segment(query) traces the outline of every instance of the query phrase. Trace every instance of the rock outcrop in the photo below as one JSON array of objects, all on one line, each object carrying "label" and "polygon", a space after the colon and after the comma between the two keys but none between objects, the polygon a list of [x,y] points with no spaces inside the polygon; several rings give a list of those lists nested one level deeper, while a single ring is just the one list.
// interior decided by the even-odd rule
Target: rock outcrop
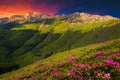
[{"label": "rock outcrop", "polygon": [[64,20],[70,23],[79,23],[77,24],[82,23],[88,23],[97,22],[101,22],[113,19],[117,19],[117,18],[110,16],[106,15],[108,16],[93,15],[86,13],[82,13],[76,12],[70,15],[64,15],[66,14],[52,16],[50,15],[42,14],[35,12],[33,13],[27,13],[24,15],[14,15],[9,18],[2,18],[0,19],[0,23],[4,23],[2,24],[7,23],[9,23],[14,22],[22,24],[23,23],[38,22],[50,23],[51,22],[55,20]]},{"label": "rock outcrop", "polygon": [[73,23],[86,23],[90,22],[88,23],[97,22],[101,22],[113,19],[118,19],[111,16],[103,16],[97,15],[93,15],[86,13],[81,13],[75,12],[77,13],[74,13],[70,15],[69,16],[67,20],[68,22]]}]

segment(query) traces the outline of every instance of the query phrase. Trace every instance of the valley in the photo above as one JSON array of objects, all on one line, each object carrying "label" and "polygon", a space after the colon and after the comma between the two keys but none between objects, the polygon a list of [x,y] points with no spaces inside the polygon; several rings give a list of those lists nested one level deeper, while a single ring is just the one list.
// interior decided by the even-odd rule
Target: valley
[{"label": "valley", "polygon": [[[92,15],[85,13],[75,13],[68,16],[62,15],[57,16],[41,15],[40,13],[41,17],[40,17],[35,18],[40,15],[37,14],[35,17],[33,17],[27,15],[27,19],[26,19],[22,16],[14,16],[0,24],[0,76],[0,80],[27,80],[30,78],[34,78],[31,80],[37,80],[41,79],[44,80],[48,79],[57,80],[66,79],[70,80],[70,79],[86,80],[105,79],[104,77],[94,75],[95,69],[92,68],[92,64],[97,63],[99,67],[97,69],[99,73],[104,74],[111,73],[111,78],[116,80],[119,79],[120,69],[119,56],[115,56],[113,55],[117,54],[119,55],[120,49],[120,20],[116,18],[110,16],[106,16]],[[110,58],[114,59],[110,61],[115,61],[119,64],[117,64],[117,68],[111,65],[104,69],[104,65],[105,61]],[[70,68],[75,66],[76,63],[79,68],[82,64],[89,64],[83,71],[82,73],[80,69],[75,70]],[[102,58],[103,62],[98,59],[100,58],[95,58],[94,52],[102,51],[100,55],[100,56],[104,57]],[[68,59],[75,54],[73,62],[69,63]],[[58,75],[56,71],[52,76],[51,72],[54,68],[58,70]],[[51,66],[50,68],[44,68],[51,65],[52,63],[55,67]],[[87,74],[83,74],[83,73],[87,73],[86,69],[87,70],[91,71]],[[82,79],[78,79],[80,76],[77,75],[81,75],[81,78]],[[59,63],[60,61],[61,65],[59,67]],[[28,72],[32,72],[29,75]],[[71,70],[72,72],[74,74],[71,74]],[[114,75],[116,74],[118,70],[118,74]],[[111,70],[109,69],[113,69],[113,71]],[[64,71],[65,69],[65,72],[61,72]],[[111,51],[110,53],[108,52]],[[75,72],[78,71],[80,72]]]}]

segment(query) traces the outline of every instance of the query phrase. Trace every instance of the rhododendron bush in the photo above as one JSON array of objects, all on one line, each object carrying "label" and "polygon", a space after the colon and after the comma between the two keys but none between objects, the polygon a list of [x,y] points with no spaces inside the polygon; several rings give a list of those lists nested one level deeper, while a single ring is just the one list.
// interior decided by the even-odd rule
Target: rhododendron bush
[{"label": "rhododendron bush", "polygon": [[101,51],[94,52],[89,54],[93,54],[91,56],[87,56],[87,57],[82,59],[82,57],[78,57],[75,55],[70,56],[68,59],[69,60],[64,61],[60,61],[56,64],[49,64],[51,65],[41,64],[39,67],[39,68],[34,69],[33,72],[28,72],[28,74],[22,74],[15,78],[13,79],[15,80],[19,79],[20,80],[120,80],[120,52],[115,52],[111,50],[105,51],[99,50]]}]

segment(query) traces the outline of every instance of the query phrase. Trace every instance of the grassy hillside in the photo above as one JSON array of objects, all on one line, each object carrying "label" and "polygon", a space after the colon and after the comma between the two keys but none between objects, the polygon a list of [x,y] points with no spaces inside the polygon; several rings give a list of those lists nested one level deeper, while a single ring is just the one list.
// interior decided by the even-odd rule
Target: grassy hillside
[{"label": "grassy hillside", "polygon": [[24,44],[25,44],[27,40],[28,40],[34,35],[35,31],[30,31],[32,30],[26,31],[28,30],[20,31],[12,31],[4,30],[0,30],[0,56],[1,54],[0,59],[0,71],[1,69],[0,73],[5,72],[7,72],[7,69],[10,68],[10,69],[17,68],[17,64],[15,64],[10,60],[9,55],[15,50],[20,47]]},{"label": "grassy hillside", "polygon": [[[0,78],[2,80],[9,80],[13,79],[22,80],[26,80],[30,79],[34,80],[38,79],[47,80],[65,80],[65,79],[69,80],[73,79],[80,80],[90,80],[88,79],[95,80],[115,80],[119,80],[120,78],[120,58],[119,59],[120,55],[120,39],[116,40],[114,40],[105,42],[103,43],[90,45],[88,46],[74,49],[60,53],[55,54],[45,59],[35,62],[35,63],[28,66],[20,69],[16,71],[11,72],[1,75]],[[109,62],[110,60],[110,64]]]},{"label": "grassy hillside", "polygon": [[27,24],[22,24],[17,26],[17,27],[12,28],[11,30],[38,30],[39,28],[42,24],[40,23],[25,23]]},{"label": "grassy hillside", "polygon": [[12,28],[9,30],[0,30],[0,67],[1,73],[7,72],[11,70],[25,66],[34,62],[40,59],[43,59],[48,57],[56,53],[62,52],[73,49],[85,46],[92,44],[99,43],[111,40],[119,39],[120,37],[120,21],[118,20],[111,20],[106,22],[92,23],[88,23],[79,25],[77,24],[71,24],[67,22],[63,21],[57,21],[48,25],[49,24],[35,23],[22,24],[15,26],[17,27]]}]

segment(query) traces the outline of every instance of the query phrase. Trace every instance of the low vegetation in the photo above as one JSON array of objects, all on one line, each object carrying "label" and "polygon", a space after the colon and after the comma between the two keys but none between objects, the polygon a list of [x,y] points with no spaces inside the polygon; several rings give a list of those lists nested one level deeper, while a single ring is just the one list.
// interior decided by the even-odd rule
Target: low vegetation
[{"label": "low vegetation", "polygon": [[21,68],[38,60],[41,60],[49,57],[57,53],[61,53],[69,50],[78,48],[93,44],[100,43],[111,40],[115,40],[120,38],[120,25],[119,20],[112,20],[105,22],[90,23],[80,24],[82,25],[71,24],[67,22],[63,21],[56,21],[50,24],[36,23],[17,24],[16,24],[12,27],[9,28],[5,27],[1,27],[0,32],[0,72],[1,74],[13,70]]},{"label": "low vegetation", "polygon": [[[80,80],[89,80],[89,79],[93,80],[97,79],[104,80],[119,80],[120,78],[120,58],[120,40],[118,39],[119,40],[108,41],[103,43],[90,45],[85,47],[79,48],[74,49],[69,51],[64,52],[55,54],[50,57],[47,58],[36,62],[36,63],[30,65],[24,68],[19,69],[19,70],[4,74],[0,76],[1,80],[38,80],[59,80],[65,80],[65,79],[69,80],[73,79]],[[10,75],[11,74],[13,75]]]}]

